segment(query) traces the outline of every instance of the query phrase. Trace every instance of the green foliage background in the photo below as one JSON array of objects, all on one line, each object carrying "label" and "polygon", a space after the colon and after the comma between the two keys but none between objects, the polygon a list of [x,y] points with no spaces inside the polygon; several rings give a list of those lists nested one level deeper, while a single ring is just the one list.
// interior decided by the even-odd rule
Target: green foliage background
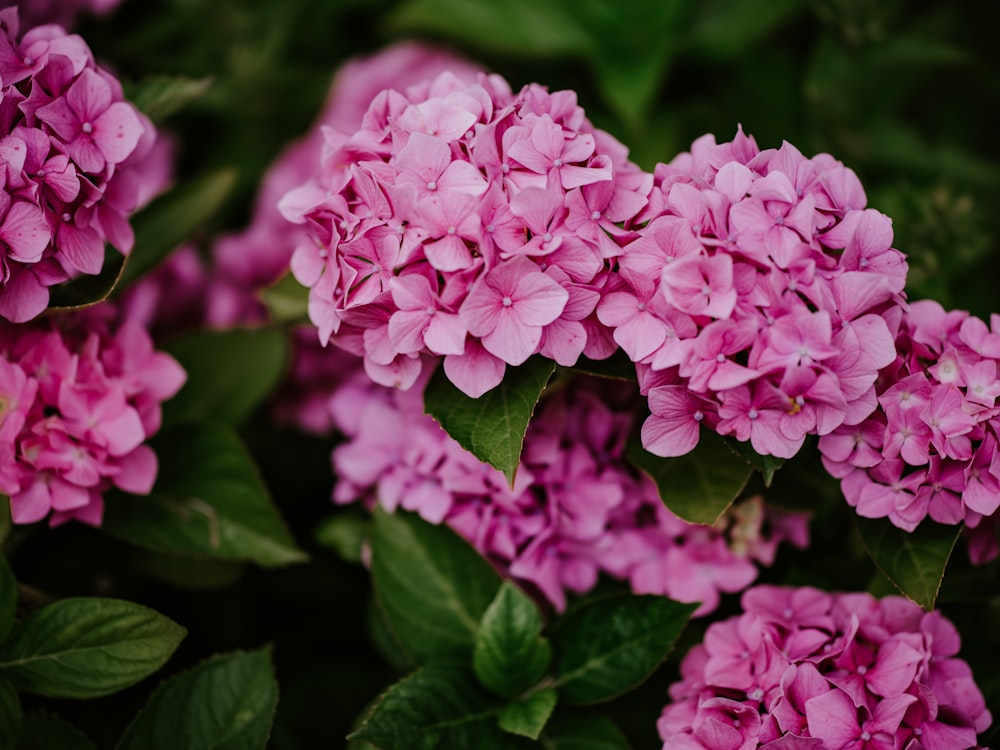
[{"label": "green foliage background", "polygon": [[[259,178],[285,145],[306,132],[326,95],[334,71],[344,60],[408,37],[439,42],[505,76],[515,88],[530,81],[575,90],[591,119],[630,146],[634,159],[647,169],[669,159],[706,131],[729,141],[739,122],[765,149],[789,140],[807,155],[827,151],[858,172],[872,205],[893,217],[897,247],[910,256],[910,298],[930,297],[985,317],[1000,309],[1000,147],[992,114],[1000,100],[1000,57],[995,53],[1000,4],[888,0],[453,0],[126,0],[112,17],[88,20],[78,29],[100,60],[118,72],[132,92],[155,76],[189,77],[200,95],[178,112],[163,112],[163,125],[177,138],[180,183],[208,180],[228,169],[236,175],[227,199],[195,237],[206,248],[215,233],[241,228],[248,220]],[[38,597],[113,596],[152,606],[189,630],[167,673],[188,669],[212,654],[271,645],[281,693],[270,743],[275,750],[340,746],[362,708],[399,674],[380,654],[369,628],[371,588],[365,569],[343,562],[313,539],[318,526],[330,513],[329,443],[274,429],[261,410],[233,417],[237,429],[297,542],[310,554],[310,562],[274,570],[147,551],[80,528],[14,530],[3,546],[19,581],[28,581]],[[817,472],[805,466],[776,477],[774,492],[817,510],[814,547],[807,553],[783,554],[768,580],[890,592],[828,485],[816,487]],[[960,627],[964,648],[996,717],[1000,715],[1000,582],[996,565],[973,572],[959,545],[939,603]],[[54,711],[84,731],[99,748],[112,747],[156,685],[144,686],[86,703],[24,697],[24,709]],[[611,712],[636,748],[655,746],[655,722],[676,666],[667,666],[637,692],[612,705]],[[675,662],[705,626],[694,624],[684,634]]]}]

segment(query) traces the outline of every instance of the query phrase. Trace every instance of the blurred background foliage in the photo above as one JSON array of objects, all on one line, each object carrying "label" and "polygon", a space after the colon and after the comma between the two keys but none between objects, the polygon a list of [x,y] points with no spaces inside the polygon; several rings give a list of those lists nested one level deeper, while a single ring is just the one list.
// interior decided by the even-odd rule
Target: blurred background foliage
[{"label": "blurred background foliage", "polygon": [[[305,133],[320,107],[339,63],[406,37],[438,42],[506,77],[515,88],[530,82],[575,90],[591,119],[629,145],[634,159],[647,169],[670,159],[705,132],[729,141],[740,123],[765,149],[789,140],[808,156],[827,151],[859,173],[871,205],[893,217],[897,247],[910,255],[910,298],[930,297],[984,317],[1000,309],[1000,147],[992,114],[1000,100],[1000,56],[995,53],[1000,4],[891,0],[452,0],[126,0],[111,17],[87,19],[78,29],[102,61],[135,86],[158,76],[186,76],[203,95],[176,113],[164,112],[163,124],[177,139],[179,181],[198,179],[225,167],[236,169],[236,184],[203,238],[246,225],[260,177],[286,144]],[[51,595],[102,594],[148,603],[185,625],[190,633],[170,668],[180,669],[216,652],[273,643],[281,696],[271,746],[277,748],[339,747],[355,716],[394,676],[369,637],[367,572],[342,562],[314,540],[316,527],[330,512],[329,442],[276,430],[258,413],[242,429],[278,505],[312,561],[277,572],[154,556],[72,526],[18,539],[18,576]],[[884,585],[852,533],[839,498],[818,499],[806,470],[777,479],[775,493],[806,496],[819,507],[813,529],[817,550],[785,554],[763,578],[849,589]],[[996,566],[969,575],[964,559],[955,559],[941,601],[980,664],[1000,664],[995,635],[1000,630],[1000,594]],[[130,692],[84,704],[38,701],[86,731],[99,747],[111,747],[146,695]],[[636,748],[656,746],[654,723],[674,674],[667,668],[613,709]],[[977,672],[997,716],[1000,677]],[[699,637],[705,625],[691,625],[674,661]],[[727,600],[719,616],[735,611],[734,600]]]}]

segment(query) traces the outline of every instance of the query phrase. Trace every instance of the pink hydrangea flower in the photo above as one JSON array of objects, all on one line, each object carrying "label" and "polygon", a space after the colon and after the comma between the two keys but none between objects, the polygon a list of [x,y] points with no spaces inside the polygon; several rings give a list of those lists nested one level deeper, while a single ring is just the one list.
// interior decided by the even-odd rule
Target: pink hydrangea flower
[{"label": "pink hydrangea flower", "polygon": [[126,217],[166,183],[160,149],[153,148],[157,137],[150,121],[124,99],[121,85],[111,74],[97,66],[84,40],[53,24],[20,32],[17,6],[0,10],[0,95],[5,113],[0,126],[0,239],[0,317],[13,322],[31,321],[49,305],[49,288],[81,274],[95,274],[102,271],[105,241],[127,255],[134,239]]},{"label": "pink hydrangea flower", "polygon": [[[475,397],[498,383],[507,365],[517,365],[538,352],[571,366],[581,355],[608,356],[611,352],[594,312],[616,258],[631,239],[652,187],[652,177],[627,160],[625,147],[588,123],[572,92],[551,93],[534,84],[515,94],[500,77],[482,75],[470,82],[447,72],[419,87],[386,90],[373,99],[361,125],[345,131],[328,128],[323,156],[315,162],[313,179],[286,194],[279,205],[284,217],[306,233],[290,262],[297,279],[310,289],[310,316],[322,339],[355,351],[358,339],[368,372],[382,384],[412,384],[424,355],[445,359],[445,373],[461,390]],[[732,297],[721,261],[712,261],[701,270],[719,287],[709,307],[723,311]],[[417,291],[428,315],[447,327],[420,324],[410,290]]]},{"label": "pink hydrangea flower", "polygon": [[868,594],[828,594],[815,589],[757,586],[742,594],[743,614],[709,625],[703,642],[688,652],[681,665],[682,679],[669,688],[672,702],[666,706],[657,724],[664,750],[730,750],[734,748],[792,748],[872,750],[898,749],[961,750],[977,747],[977,738],[993,721],[967,663],[957,657],[960,644],[956,629],[939,612],[927,613],[902,597],[875,598]]},{"label": "pink hydrangea flower", "polygon": [[624,458],[626,440],[634,424],[637,400],[626,385],[581,379],[545,398],[529,427],[515,485],[512,489],[502,474],[462,449],[423,409],[421,380],[406,393],[373,384],[354,364],[355,375],[334,379],[309,402],[324,406],[333,424],[347,439],[334,450],[335,503],[363,502],[418,512],[426,521],[450,525],[507,574],[543,594],[557,609],[564,609],[568,592],[585,593],[603,574],[627,581],[636,593],[664,594],[681,601],[700,602],[700,615],[715,610],[723,593],[738,591],[756,580],[758,563],[771,564],[779,542],[806,545],[806,515],[777,512],[757,497],[739,502],[716,527],[688,524],[665,508],[652,481],[629,465]]},{"label": "pink hydrangea flower", "polygon": [[157,458],[145,441],[160,428],[160,405],[180,389],[187,376],[173,358],[155,350],[145,330],[137,322],[120,317],[108,304],[38,323],[16,325],[0,322],[0,492],[9,496],[13,523],[33,523],[48,517],[51,526],[73,519],[100,526],[105,492],[113,487],[135,494],[149,494],[157,474]]},{"label": "pink hydrangea flower", "polygon": [[685,411],[701,414],[705,425],[719,433],[750,441],[757,452],[786,458],[798,452],[807,434],[827,435],[842,425],[854,426],[875,409],[874,387],[878,371],[893,360],[889,325],[899,310],[906,266],[902,253],[892,248],[891,224],[885,216],[864,208],[865,195],[854,173],[824,153],[809,159],[788,143],[763,152],[741,129],[731,143],[718,144],[707,135],[670,163],[657,165],[650,201],[639,217],[646,223],[618,257],[619,272],[597,308],[598,317],[639,368],[676,388],[690,390],[692,409],[669,406],[660,390],[651,395],[651,416],[644,432],[644,447],[660,456],[678,456],[694,448],[698,434],[681,417]]},{"label": "pink hydrangea flower", "polygon": [[947,311],[935,301],[913,302],[895,328],[896,359],[879,373],[877,410],[859,424],[841,427],[820,438],[819,447],[827,470],[840,479],[845,496],[863,517],[886,517],[898,527],[912,531],[927,517],[941,524],[965,523],[971,529],[1000,511],[1000,458],[997,450],[1000,427],[998,412],[1000,350],[991,345],[997,327],[994,319],[993,330],[964,311]]}]

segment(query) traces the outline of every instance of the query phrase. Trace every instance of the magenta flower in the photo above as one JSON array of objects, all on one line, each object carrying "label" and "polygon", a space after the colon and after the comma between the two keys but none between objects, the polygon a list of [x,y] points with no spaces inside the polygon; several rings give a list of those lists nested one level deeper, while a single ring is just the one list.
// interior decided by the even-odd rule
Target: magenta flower
[{"label": "magenta flower", "polygon": [[150,121],[124,100],[119,82],[96,65],[84,40],[55,25],[41,26],[19,35],[18,8],[0,10],[0,94],[5,110],[0,137],[0,318],[23,323],[40,315],[49,304],[48,288],[81,274],[98,274],[103,267],[105,241],[127,254],[134,239],[126,216],[164,187],[170,175]]},{"label": "magenta flower", "polygon": [[[393,321],[391,334],[371,333],[366,339],[366,367],[373,373],[404,356],[417,363],[445,356],[444,373],[469,395],[481,394],[499,382],[505,367],[540,353],[570,367],[582,355],[608,357],[613,351],[610,336],[593,312],[622,247],[632,241],[653,182],[650,177],[628,161],[625,147],[589,124],[571,92],[551,92],[532,84],[516,94],[497,76],[466,80],[444,73],[423,85],[375,94],[362,121],[343,132],[327,131],[325,153],[314,161],[311,179],[286,193],[279,207],[300,237],[291,266],[299,281],[310,287],[310,316],[323,342],[345,340],[370,324],[380,328],[384,316]],[[424,299],[424,308],[457,313],[467,336],[435,346],[413,334],[423,329],[414,316],[395,316],[402,310],[384,284],[379,293],[355,293],[364,276],[360,263],[378,266],[398,281],[412,274],[426,276],[437,300]],[[390,264],[375,259],[363,239],[388,234],[398,238],[399,254]],[[381,311],[377,315],[363,309],[369,305]],[[433,281],[428,266],[439,276]]]},{"label": "magenta flower", "polygon": [[557,319],[565,306],[569,296],[564,288],[540,271],[536,265],[526,260],[516,258],[494,268],[470,289],[468,296],[459,311],[459,316],[471,335],[481,338],[484,348],[508,364],[521,365],[538,347],[543,327]]},{"label": "magenta flower", "polygon": [[104,492],[113,487],[136,494],[149,494],[157,474],[156,454],[144,443],[160,426],[160,405],[182,386],[186,376],[174,359],[154,349],[146,331],[130,321],[117,322],[117,312],[104,304],[67,317],[51,318],[46,324],[0,325],[0,430],[4,448],[0,450],[0,490],[10,496],[11,516],[16,524],[32,523],[48,517],[51,525],[74,519],[97,526],[101,523]]},{"label": "magenta flower", "polygon": [[[480,462],[454,442],[424,410],[419,386],[404,392],[375,387],[355,362],[353,375],[309,402],[321,405],[347,439],[334,450],[335,503],[357,502],[412,510],[431,522],[449,524],[505,573],[536,590],[558,609],[566,607],[568,593],[590,591],[602,573],[628,582],[634,592],[663,594],[682,601],[700,602],[699,615],[717,608],[722,593],[740,590],[755,580],[758,564],[770,564],[777,546],[786,540],[800,546],[806,542],[806,517],[802,514],[778,515],[758,497],[740,501],[716,528],[686,523],[667,511],[651,481],[634,471],[624,459],[625,445],[635,420],[630,390],[587,380],[558,389],[541,402],[529,427],[513,489],[497,470]],[[494,357],[470,337],[463,355],[446,355],[444,363],[452,379],[488,372],[481,364],[461,370],[463,358]]]},{"label": "magenta flower", "polygon": [[957,749],[976,747],[976,734],[986,730],[992,720],[966,662],[956,658],[959,642],[953,627],[938,613],[923,613],[915,604],[896,596],[878,600],[867,594],[826,594],[815,590],[762,586],[747,590],[742,596],[743,614],[709,626],[703,643],[692,648],[681,664],[682,680],[669,688],[673,702],[666,706],[657,724],[665,748],[828,748],[832,750],[891,750],[920,747]]}]

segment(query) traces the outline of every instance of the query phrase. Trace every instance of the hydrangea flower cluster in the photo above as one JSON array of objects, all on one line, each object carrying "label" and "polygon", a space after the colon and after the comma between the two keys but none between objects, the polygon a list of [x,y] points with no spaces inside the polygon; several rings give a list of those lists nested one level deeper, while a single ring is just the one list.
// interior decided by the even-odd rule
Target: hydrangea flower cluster
[{"label": "hydrangea flower cluster", "polygon": [[361,372],[333,393],[328,406],[335,423],[348,439],[334,450],[335,502],[379,503],[390,511],[399,507],[416,512],[431,523],[449,525],[510,576],[537,587],[557,609],[564,609],[567,591],[582,593],[593,587],[601,573],[629,581],[635,593],[664,594],[678,601],[701,602],[700,615],[716,608],[721,593],[741,590],[758,576],[754,561],[769,565],[781,540],[804,546],[807,540],[807,516],[766,508],[758,497],[739,504],[717,527],[689,524],[672,515],[661,502],[654,483],[624,462],[625,441],[634,421],[634,404],[627,393],[616,393],[606,380],[595,386],[579,380],[554,392],[542,403],[529,428],[513,489],[501,473],[476,459],[443,431],[423,410],[417,387],[406,392],[375,386]]},{"label": "hydrangea flower cluster", "polygon": [[162,174],[149,174],[144,159],[154,145],[156,134],[149,120],[124,99],[121,85],[115,77],[97,66],[85,40],[55,25],[39,26],[20,34],[16,6],[0,10],[0,317],[17,323],[33,319],[49,305],[49,287],[81,274],[99,274],[104,262],[106,241],[125,254],[132,248],[133,233],[126,217],[150,191],[147,182],[161,180]]},{"label": "hydrangea flower cluster", "polygon": [[673,702],[665,708],[657,725],[666,750],[749,750],[753,748],[812,748],[816,750],[920,750],[964,750],[978,746],[976,735],[988,729],[992,719],[967,663],[956,657],[961,643],[954,626],[938,612],[928,613],[901,597],[875,598],[865,593],[828,594],[815,589],[757,586],[742,595],[743,614],[708,626],[703,643],[694,647],[681,662],[682,680],[669,688]]},{"label": "hydrangea flower cluster", "polygon": [[647,224],[618,260],[618,270],[596,307],[598,319],[614,330],[614,339],[636,364],[643,392],[648,395],[651,415],[643,427],[643,445],[661,457],[684,455],[697,444],[701,424],[751,444],[757,453],[787,458],[797,453],[807,434],[827,435],[839,426],[859,424],[876,406],[874,385],[878,371],[894,359],[890,323],[898,314],[907,268],[903,254],[893,248],[889,217],[865,207],[866,196],[856,175],[826,153],[807,159],[789,143],[763,152],[741,129],[732,142],[719,144],[708,134],[669,164],[657,165],[649,207],[640,216]]},{"label": "hydrangea flower cluster", "polygon": [[911,532],[926,517],[943,524],[965,523],[973,528],[985,517],[995,516],[1000,508],[1000,423],[997,399],[1000,394],[1000,316],[992,315],[991,326],[963,311],[946,311],[936,301],[913,302],[897,329],[895,361],[881,373],[878,389],[878,409],[865,420],[851,427],[841,427],[820,439],[819,445],[826,469],[839,479],[846,499],[862,517],[886,517],[897,526]]},{"label": "hydrangea flower cluster", "polygon": [[103,493],[113,486],[134,494],[148,494],[157,475],[157,458],[145,441],[161,427],[161,403],[179,390],[187,375],[171,356],[155,350],[145,329],[133,320],[120,321],[111,305],[102,305],[79,312],[29,324],[13,325],[0,321],[0,492],[9,496],[12,520],[22,525],[48,517],[52,526],[73,518],[96,526],[102,522]]},{"label": "hydrangea flower cluster", "polygon": [[298,245],[290,265],[298,280],[310,289],[310,316],[324,345],[329,340],[363,357],[368,375],[379,384],[408,388],[417,380],[426,358],[443,358],[446,375],[466,394],[476,397],[500,383],[507,365],[518,365],[537,352],[568,366],[581,356],[607,357],[616,347],[593,313],[613,262],[634,234],[632,227],[652,187],[652,177],[627,160],[627,151],[618,141],[589,124],[572,91],[552,92],[531,84],[515,95],[499,76],[482,76],[471,86],[448,72],[421,86],[381,92],[372,102],[361,128],[350,135],[328,128],[320,175],[283,197],[280,208],[288,221],[309,226],[309,240]]}]

